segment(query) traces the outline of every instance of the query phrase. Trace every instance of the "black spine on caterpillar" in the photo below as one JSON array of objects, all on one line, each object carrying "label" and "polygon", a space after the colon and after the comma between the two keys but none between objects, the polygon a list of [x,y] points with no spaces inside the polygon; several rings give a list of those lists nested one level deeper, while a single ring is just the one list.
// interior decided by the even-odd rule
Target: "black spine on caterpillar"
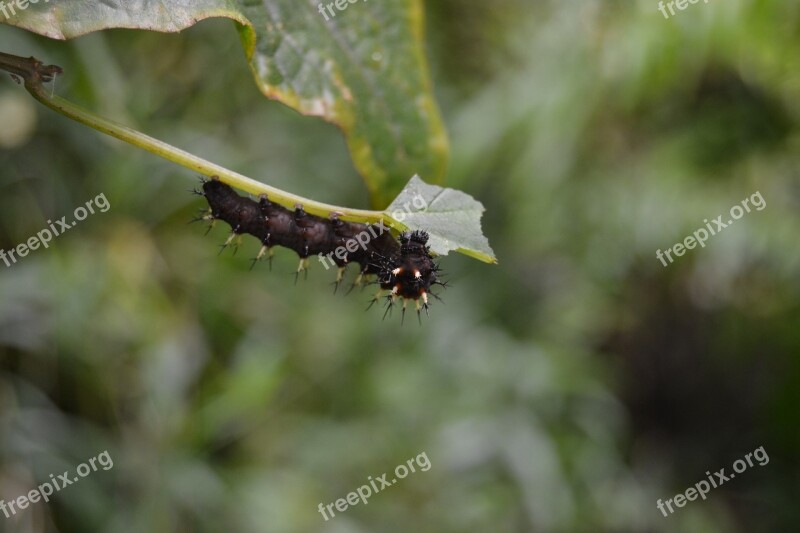
[{"label": "black spine on caterpillar", "polygon": [[278,245],[293,250],[301,257],[301,269],[305,268],[302,261],[313,255],[320,255],[342,269],[351,263],[359,263],[361,275],[375,275],[382,290],[391,291],[388,297],[391,304],[397,298],[414,300],[427,310],[428,296],[433,285],[444,285],[437,277],[438,267],[434,261],[427,246],[428,234],[422,231],[402,233],[397,241],[385,226],[342,221],[335,215],[328,219],[306,213],[299,204],[293,211],[271,202],[264,195],[257,201],[239,195],[232,188],[214,177],[203,183],[203,194],[210,205],[210,218],[222,220],[230,225],[234,235],[248,234],[257,238],[266,250]]}]

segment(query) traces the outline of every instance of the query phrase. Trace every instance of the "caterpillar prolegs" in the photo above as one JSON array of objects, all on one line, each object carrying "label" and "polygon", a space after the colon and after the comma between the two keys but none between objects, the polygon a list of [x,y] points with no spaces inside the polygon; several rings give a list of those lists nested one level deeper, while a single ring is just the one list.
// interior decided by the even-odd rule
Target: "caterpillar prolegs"
[{"label": "caterpillar prolegs", "polygon": [[440,270],[427,247],[428,235],[425,231],[402,232],[397,241],[383,223],[370,225],[340,220],[335,213],[327,219],[306,213],[301,205],[296,205],[293,211],[269,201],[265,194],[256,201],[240,195],[215,176],[203,183],[201,191],[196,191],[207,199],[210,208],[201,219],[214,221],[222,220],[231,227],[232,232],[222,249],[235,242],[241,234],[248,234],[258,239],[262,246],[252,264],[265,257],[271,259],[274,246],[281,246],[295,251],[301,257],[297,273],[307,272],[310,257],[316,255],[323,264],[339,267],[336,282],[337,288],[343,279],[346,267],[351,263],[359,264],[359,272],[353,286],[357,286],[365,279],[373,279],[380,288],[372,303],[385,296],[388,311],[401,299],[404,313],[409,300],[414,302],[418,315],[422,309],[428,310],[431,288],[435,285],[446,285],[436,276]]}]

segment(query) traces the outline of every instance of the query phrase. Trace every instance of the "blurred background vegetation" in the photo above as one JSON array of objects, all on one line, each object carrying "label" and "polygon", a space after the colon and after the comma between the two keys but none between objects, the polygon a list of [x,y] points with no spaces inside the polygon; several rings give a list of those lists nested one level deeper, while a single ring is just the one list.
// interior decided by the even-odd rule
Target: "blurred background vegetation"
[{"label": "blurred background vegetation", "polygon": [[[112,205],[10,268],[0,265],[0,497],[8,500],[108,449],[115,467],[92,475],[10,520],[0,517],[0,531],[222,531],[263,532],[792,531],[799,527],[800,393],[800,215],[800,2],[771,0],[729,0],[695,4],[666,21],[654,2],[496,0],[490,3],[437,0],[427,4],[427,42],[436,88],[452,141],[453,157],[446,185],[470,192],[487,206],[483,227],[501,263],[494,267],[457,255],[442,260],[451,285],[422,327],[364,311],[369,294],[332,295],[332,273],[314,267],[307,282],[292,284],[296,256],[278,252],[273,269],[247,269],[258,244],[249,239],[237,256],[215,254],[226,231],[185,224],[204,203],[187,192],[198,179],[187,171],[59,116],[36,103],[6,75],[0,81],[0,248],[9,249],[102,192]],[[174,36],[114,29],[62,44],[0,25],[0,50],[64,66],[56,91],[99,112],[242,173],[313,199],[356,207],[368,206],[367,193],[336,127],[297,114],[257,92],[230,20],[210,20]],[[758,190],[768,204],[665,268],[654,255],[669,246]],[[433,465],[325,523],[316,507],[335,500],[424,451]],[[655,500],[669,498],[762,445],[770,459],[664,519]]]}]

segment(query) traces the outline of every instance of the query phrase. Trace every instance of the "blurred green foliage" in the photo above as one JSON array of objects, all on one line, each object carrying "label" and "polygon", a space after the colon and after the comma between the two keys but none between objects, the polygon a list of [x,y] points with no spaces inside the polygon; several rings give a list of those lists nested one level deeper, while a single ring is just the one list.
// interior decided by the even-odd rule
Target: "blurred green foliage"
[{"label": "blurred green foliage", "polygon": [[[700,3],[666,21],[653,2],[439,2],[428,5],[428,41],[438,95],[453,142],[453,161],[446,185],[467,191],[487,205],[483,226],[501,263],[494,267],[456,255],[443,261],[451,285],[422,328],[363,311],[370,294],[331,295],[332,275],[316,268],[305,282],[292,285],[295,256],[279,252],[272,272],[247,269],[258,243],[248,241],[236,257],[215,252],[226,232],[185,224],[203,204],[189,193],[194,175],[42,109],[6,77],[0,84],[0,248],[9,249],[102,191],[112,205],[9,269],[0,264],[0,497],[8,500],[107,449],[116,463],[9,520],[0,517],[1,531],[421,531],[790,531],[797,528],[800,373],[798,114],[800,103],[800,3],[773,0]],[[1,50],[64,66],[56,91],[149,134],[287,190],[332,203],[366,207],[368,198],[337,129],[262,99],[227,21],[212,19],[176,36],[116,30],[59,43],[0,26]],[[654,257],[665,249],[758,190],[767,203],[666,268]],[[316,508],[340,497],[424,451],[433,464],[326,523]],[[760,446],[771,458],[665,519],[655,506]]]}]

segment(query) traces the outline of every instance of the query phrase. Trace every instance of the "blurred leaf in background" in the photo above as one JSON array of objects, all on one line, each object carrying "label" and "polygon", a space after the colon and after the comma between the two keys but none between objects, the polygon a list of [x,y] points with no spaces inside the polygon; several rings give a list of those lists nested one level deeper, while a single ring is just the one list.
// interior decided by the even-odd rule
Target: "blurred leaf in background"
[{"label": "blurred leaf in background", "polygon": [[[54,39],[72,39],[97,30],[113,28],[134,28],[170,32],[180,31],[210,17],[225,17],[236,21],[248,61],[258,86],[265,95],[283,102],[302,113],[321,117],[341,127],[347,139],[354,164],[364,178],[375,208],[385,207],[400,191],[411,176],[420,174],[433,183],[442,181],[447,161],[448,141],[433,95],[423,48],[423,9],[421,0],[386,0],[379,3],[365,1],[353,7],[349,16],[338,8],[352,3],[336,4],[337,9],[286,0],[265,0],[258,2],[223,0],[203,0],[199,2],[171,0],[153,6],[115,0],[90,0],[80,2],[34,3],[4,22]],[[265,127],[262,134],[280,135]]]}]

